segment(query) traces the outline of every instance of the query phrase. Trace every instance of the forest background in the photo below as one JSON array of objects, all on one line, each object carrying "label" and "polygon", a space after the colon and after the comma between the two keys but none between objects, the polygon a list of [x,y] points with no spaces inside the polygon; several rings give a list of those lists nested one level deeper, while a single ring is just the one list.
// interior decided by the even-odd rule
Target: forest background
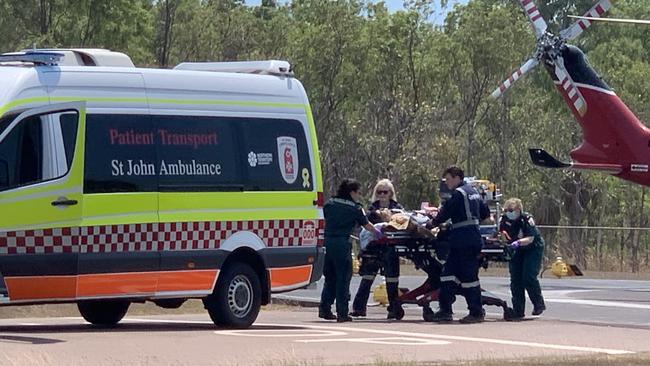
[{"label": "forest background", "polygon": [[[295,0],[289,3],[264,0],[256,7],[237,0],[0,0],[0,53],[35,47],[94,47],[126,52],[138,66],[167,68],[183,61],[220,61],[266,59],[288,59],[294,66],[296,75],[308,92],[318,133],[326,194],[332,192],[343,177],[356,177],[369,193],[377,178],[390,177],[396,186],[399,199],[406,207],[417,208],[422,200],[435,202],[439,176],[444,167],[455,162],[471,175],[496,181],[505,196],[519,196],[542,228],[547,245],[547,261],[560,254],[588,269],[640,272],[650,269],[650,237],[646,230],[609,229],[605,227],[648,227],[646,189],[602,174],[539,169],[530,163],[527,147],[542,147],[566,160],[570,150],[581,142],[581,131],[543,68],[520,81],[499,101],[491,99],[488,95],[533,52],[536,40],[517,0],[474,0],[452,7],[441,24],[433,24],[431,15],[448,1],[406,0],[402,11],[389,12],[384,3],[355,0]],[[641,120],[650,121],[650,49],[650,26],[595,24],[576,40],[596,69]],[[567,14],[583,14],[596,0],[536,0],[552,31],[556,32],[572,23]],[[650,19],[650,0],[612,0],[611,17]],[[543,226],[588,226],[602,229],[547,228]]]}]

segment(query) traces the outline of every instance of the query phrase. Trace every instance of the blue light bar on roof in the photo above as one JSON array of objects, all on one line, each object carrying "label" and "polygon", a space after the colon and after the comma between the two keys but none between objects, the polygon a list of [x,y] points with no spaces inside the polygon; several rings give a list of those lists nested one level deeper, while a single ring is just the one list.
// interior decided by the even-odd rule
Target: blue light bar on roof
[{"label": "blue light bar on roof", "polygon": [[26,52],[21,52],[5,53],[0,55],[0,62],[27,62],[32,63],[36,65],[47,65],[51,66],[58,65],[58,62],[66,56],[60,53],[53,52],[37,51],[28,51]]}]

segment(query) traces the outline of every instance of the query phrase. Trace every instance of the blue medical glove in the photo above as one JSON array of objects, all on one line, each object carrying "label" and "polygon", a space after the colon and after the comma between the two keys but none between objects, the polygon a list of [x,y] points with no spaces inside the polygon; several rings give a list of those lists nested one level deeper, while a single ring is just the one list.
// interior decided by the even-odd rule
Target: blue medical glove
[{"label": "blue medical glove", "polygon": [[521,244],[520,240],[517,240],[513,242],[509,245],[511,247],[509,248],[515,249],[519,248],[521,245]]}]

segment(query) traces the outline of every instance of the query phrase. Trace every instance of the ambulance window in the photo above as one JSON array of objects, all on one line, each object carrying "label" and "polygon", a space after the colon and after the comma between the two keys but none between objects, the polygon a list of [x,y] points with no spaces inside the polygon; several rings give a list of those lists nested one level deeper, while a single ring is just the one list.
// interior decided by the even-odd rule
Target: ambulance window
[{"label": "ambulance window", "polygon": [[243,187],[241,179],[241,167],[236,158],[237,145],[236,128],[228,119],[213,117],[187,116],[152,116],[156,127],[157,153],[159,164],[159,191],[241,191]]},{"label": "ambulance window", "polygon": [[155,132],[149,116],[143,115],[118,115],[88,114],[86,126],[84,193],[135,192],[154,192],[157,188],[157,164],[155,142]]},{"label": "ambulance window", "polygon": [[14,114],[10,115],[0,118],[0,134],[8,127],[15,118],[17,116]]},{"label": "ambulance window", "polygon": [[254,191],[288,191],[313,190],[313,175],[307,141],[302,123],[296,120],[274,119],[247,119],[241,123],[243,134],[243,144],[240,154],[244,162],[246,178],[245,190]]},{"label": "ambulance window", "polygon": [[[14,126],[0,143],[0,190],[19,187],[62,177],[69,171],[74,152],[74,142],[78,120],[78,112],[57,112],[27,117]],[[0,126],[3,130],[7,128],[6,120],[1,120]],[[71,143],[65,141],[72,138]]]},{"label": "ambulance window", "polygon": [[42,141],[43,137],[41,125],[41,120],[39,116],[32,116],[22,121],[13,128],[0,143],[0,165],[2,180],[0,189],[8,189],[26,185],[37,182],[42,181],[43,146]]},{"label": "ambulance window", "polygon": [[59,119],[62,133],[64,149],[65,149],[65,157],[68,167],[71,167],[74,155],[75,150],[77,133],[78,123],[78,115],[75,113],[64,113],[59,116]]}]

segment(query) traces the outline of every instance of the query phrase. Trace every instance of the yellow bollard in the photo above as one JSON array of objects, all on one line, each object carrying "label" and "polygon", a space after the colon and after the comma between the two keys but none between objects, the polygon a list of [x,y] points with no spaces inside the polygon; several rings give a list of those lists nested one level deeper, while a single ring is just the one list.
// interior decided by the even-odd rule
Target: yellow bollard
[{"label": "yellow bollard", "polygon": [[384,280],[383,282],[374,288],[373,293],[373,299],[377,302],[382,305],[387,305],[388,303],[386,284]]},{"label": "yellow bollard", "polygon": [[551,269],[552,273],[559,278],[564,277],[569,275],[569,270],[567,264],[563,261],[562,257],[557,256],[559,257],[556,257],[556,261],[552,264]]}]

